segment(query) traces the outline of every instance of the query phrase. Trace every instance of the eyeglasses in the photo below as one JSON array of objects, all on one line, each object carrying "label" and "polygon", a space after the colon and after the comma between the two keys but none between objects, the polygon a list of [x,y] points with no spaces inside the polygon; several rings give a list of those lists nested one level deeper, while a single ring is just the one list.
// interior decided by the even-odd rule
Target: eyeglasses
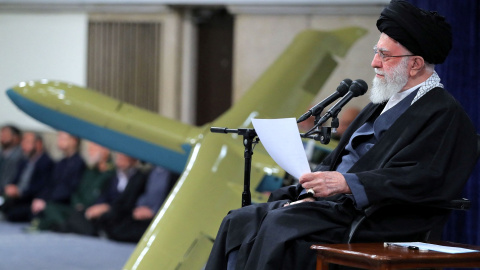
[{"label": "eyeglasses", "polygon": [[394,55],[396,56],[389,55],[385,55],[382,51],[377,49],[377,47],[375,47],[373,48],[374,52],[374,56],[376,54],[378,54],[382,61],[385,61],[385,59],[393,57],[401,57],[416,56],[412,54],[410,55]]}]

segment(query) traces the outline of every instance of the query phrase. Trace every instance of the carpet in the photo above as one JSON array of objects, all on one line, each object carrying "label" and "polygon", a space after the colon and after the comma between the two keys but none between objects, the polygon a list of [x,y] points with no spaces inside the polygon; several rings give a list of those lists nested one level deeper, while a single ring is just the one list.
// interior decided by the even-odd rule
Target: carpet
[{"label": "carpet", "polygon": [[26,223],[11,223],[4,221],[0,221],[0,269],[33,270],[61,270],[93,270],[97,269],[102,270],[118,270],[122,268],[135,248],[136,244],[115,242],[108,239],[70,234],[65,234],[50,232],[28,232],[24,229],[29,225]]}]

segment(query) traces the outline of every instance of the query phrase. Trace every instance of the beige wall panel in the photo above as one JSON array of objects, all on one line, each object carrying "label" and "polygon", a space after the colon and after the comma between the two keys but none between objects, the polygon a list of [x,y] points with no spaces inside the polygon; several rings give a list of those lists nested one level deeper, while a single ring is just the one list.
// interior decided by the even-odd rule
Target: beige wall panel
[{"label": "beige wall panel", "polygon": [[[373,56],[373,47],[376,43],[379,37],[379,33],[375,25],[378,15],[372,16],[319,16],[312,17],[311,24],[312,28],[317,29],[324,29],[328,30],[342,27],[357,26],[367,29],[368,33],[352,46],[352,47],[345,57],[337,59],[339,64],[327,81],[324,87],[314,101],[312,106],[322,100],[335,91],[338,85],[343,79],[348,78],[353,80],[358,79],[364,79],[370,87],[374,74],[374,70],[370,66]],[[350,101],[346,106],[357,106],[361,108],[365,106],[369,101],[369,90],[364,96],[358,97]]]},{"label": "beige wall panel", "polygon": [[235,23],[234,50],[233,93],[232,97],[234,102],[240,98],[243,94],[275,60],[290,43],[297,33],[308,27],[308,21],[307,16],[278,15],[249,15],[237,14]]},{"label": "beige wall panel", "polygon": [[[334,92],[340,82],[345,78],[356,79],[363,79],[370,85],[374,73],[370,65],[373,55],[372,49],[380,34],[375,25],[378,15],[367,15],[357,16],[347,15],[343,16],[323,15],[257,15],[237,14],[235,34],[235,50],[234,55],[235,59],[234,76],[234,101],[238,100],[242,95],[289,44],[297,33],[308,28],[329,30],[343,27],[358,26],[367,29],[368,34],[355,43],[344,59],[338,58],[339,64],[327,82],[319,95],[312,102],[312,106]],[[368,93],[363,96],[353,100],[346,106],[355,106],[362,107],[368,103]]]},{"label": "beige wall panel", "polygon": [[180,79],[181,57],[181,18],[179,14],[173,12],[168,14],[163,15],[162,42],[160,76],[161,89],[159,105],[160,103],[160,114],[169,118],[178,119],[180,116],[180,100],[181,86]]}]

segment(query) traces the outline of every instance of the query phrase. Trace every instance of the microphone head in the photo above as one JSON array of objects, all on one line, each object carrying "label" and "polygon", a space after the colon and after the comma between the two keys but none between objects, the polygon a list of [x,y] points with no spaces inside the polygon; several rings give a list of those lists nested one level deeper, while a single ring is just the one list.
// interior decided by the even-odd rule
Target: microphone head
[{"label": "microphone head", "polygon": [[367,83],[364,80],[358,79],[354,81],[353,81],[349,89],[353,94],[353,97],[356,97],[365,94],[368,88],[368,87]]},{"label": "microphone head", "polygon": [[350,87],[352,83],[352,80],[347,78],[343,80],[337,88],[336,90],[340,95],[340,97],[342,97],[348,92]]}]

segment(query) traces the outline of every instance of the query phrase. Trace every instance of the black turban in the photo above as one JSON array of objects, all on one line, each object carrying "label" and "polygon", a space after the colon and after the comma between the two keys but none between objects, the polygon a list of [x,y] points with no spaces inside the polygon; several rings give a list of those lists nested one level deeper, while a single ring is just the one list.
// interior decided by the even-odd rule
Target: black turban
[{"label": "black turban", "polygon": [[393,39],[397,41],[405,47],[411,52],[416,55],[422,56],[426,62],[434,64],[439,64],[444,62],[452,46],[452,37],[451,28],[444,18],[437,13],[428,11],[418,8],[404,0],[392,0],[388,6],[383,10],[376,24],[379,31],[386,34]]}]

